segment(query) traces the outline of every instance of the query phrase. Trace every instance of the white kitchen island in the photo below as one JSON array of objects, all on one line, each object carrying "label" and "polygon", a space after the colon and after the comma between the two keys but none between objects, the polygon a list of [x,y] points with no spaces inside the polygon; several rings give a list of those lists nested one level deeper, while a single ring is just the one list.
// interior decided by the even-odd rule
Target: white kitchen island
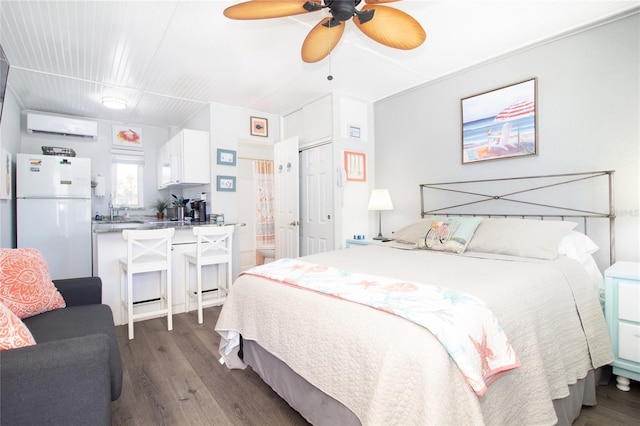
[{"label": "white kitchen island", "polygon": [[[193,226],[219,226],[205,222],[197,223],[164,221],[164,222],[138,220],[118,223],[109,223],[105,221],[97,221],[93,223],[93,275],[102,278],[102,303],[109,305],[112,309],[115,325],[127,324],[126,311],[123,307],[121,296],[121,281],[119,265],[119,259],[127,257],[127,243],[124,239],[122,233],[123,229],[150,229],[160,227],[171,227],[175,229],[172,246],[172,261],[171,268],[173,313],[185,312],[185,269],[184,252],[195,252],[196,246],[196,239],[193,233]],[[151,272],[144,274],[136,274],[134,278],[134,300],[146,300],[159,298],[159,272]],[[217,266],[212,266],[203,267],[203,287],[205,291],[217,287]],[[238,276],[238,233],[234,231],[233,252],[233,280]],[[134,309],[138,312],[150,311],[157,307],[159,301],[136,305]],[[190,288],[195,289],[195,269],[190,274],[192,283]],[[222,280],[226,279],[226,272],[223,265],[222,272]],[[217,297],[218,291],[209,291],[213,297]],[[195,308],[196,304],[192,303],[191,307]]]}]

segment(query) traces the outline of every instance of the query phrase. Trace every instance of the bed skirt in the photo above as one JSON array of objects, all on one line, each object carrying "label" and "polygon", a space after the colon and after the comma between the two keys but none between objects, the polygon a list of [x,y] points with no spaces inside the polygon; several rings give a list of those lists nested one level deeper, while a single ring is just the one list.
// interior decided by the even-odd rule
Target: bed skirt
[{"label": "bed skirt", "polygon": [[[335,399],[315,387],[292,370],[283,362],[269,353],[253,340],[243,340],[243,360],[248,365],[281,397],[310,423],[316,426],[333,426],[337,424],[345,426],[360,425],[360,421],[351,410]],[[596,404],[596,389],[600,376],[600,370],[590,370],[585,378],[570,386],[570,396],[553,401],[559,426],[569,426],[577,418],[583,405],[592,406]]]}]

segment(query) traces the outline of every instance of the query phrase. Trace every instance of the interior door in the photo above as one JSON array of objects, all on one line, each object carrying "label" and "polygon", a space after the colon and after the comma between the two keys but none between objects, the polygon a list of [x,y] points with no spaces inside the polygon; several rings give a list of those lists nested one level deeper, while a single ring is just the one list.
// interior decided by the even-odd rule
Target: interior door
[{"label": "interior door", "polygon": [[275,230],[276,259],[285,258],[299,258],[299,173],[298,136],[274,143],[274,188]]},{"label": "interior door", "polygon": [[333,192],[332,177],[332,144],[326,144],[303,150],[300,154],[300,181],[301,189],[300,193],[301,241],[300,252],[302,256],[325,252],[334,248]]}]

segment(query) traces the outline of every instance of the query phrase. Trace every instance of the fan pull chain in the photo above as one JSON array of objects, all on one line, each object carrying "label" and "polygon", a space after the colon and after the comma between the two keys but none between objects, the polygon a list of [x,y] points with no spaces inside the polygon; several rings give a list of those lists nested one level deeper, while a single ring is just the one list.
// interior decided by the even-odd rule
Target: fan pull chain
[{"label": "fan pull chain", "polygon": [[328,56],[329,56],[329,74],[327,75],[327,79],[328,81],[332,81],[333,80],[332,67],[332,52],[330,52]]},{"label": "fan pull chain", "polygon": [[[333,49],[331,48],[330,47],[328,56],[329,68],[329,72],[326,78],[327,78],[327,80],[331,82],[333,79],[334,78],[332,72],[332,63]],[[329,38],[327,38],[327,42],[328,44],[330,43]]]}]

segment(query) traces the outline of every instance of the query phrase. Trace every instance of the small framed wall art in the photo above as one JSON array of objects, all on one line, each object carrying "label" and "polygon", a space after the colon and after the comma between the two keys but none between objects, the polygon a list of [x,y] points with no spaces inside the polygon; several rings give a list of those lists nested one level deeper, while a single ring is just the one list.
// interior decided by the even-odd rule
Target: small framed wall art
[{"label": "small framed wall art", "polygon": [[361,135],[361,131],[360,127],[351,125],[349,125],[348,133],[350,138],[359,139],[360,139]]},{"label": "small framed wall art", "polygon": [[346,173],[346,181],[357,181],[366,182],[366,153],[358,152],[344,151],[344,166]]},{"label": "small framed wall art", "polygon": [[465,98],[461,100],[462,118],[462,164],[472,163],[498,159],[512,158],[537,155],[537,79],[534,78]]},{"label": "small framed wall art", "polygon": [[143,148],[142,133],[142,129],[138,127],[135,127],[123,125],[113,125],[113,145],[122,147],[137,148]]},{"label": "small framed wall art", "polygon": [[222,176],[218,175],[217,178],[217,191],[236,192],[236,176]]},{"label": "small framed wall art", "polygon": [[250,116],[251,135],[254,136],[268,137],[268,120],[265,118]]},{"label": "small framed wall art", "polygon": [[221,149],[217,149],[217,164],[222,165],[236,166],[236,151],[232,150]]}]

